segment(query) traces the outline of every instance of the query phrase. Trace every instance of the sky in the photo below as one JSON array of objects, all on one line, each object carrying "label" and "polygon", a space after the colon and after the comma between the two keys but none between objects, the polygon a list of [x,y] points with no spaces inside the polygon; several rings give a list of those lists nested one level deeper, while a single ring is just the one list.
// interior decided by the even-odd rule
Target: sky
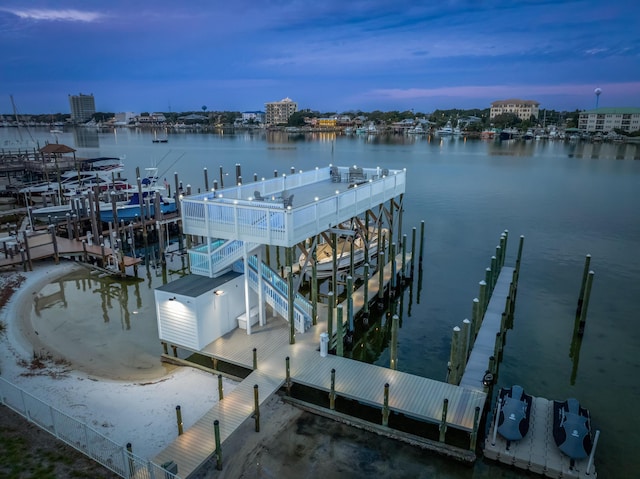
[{"label": "sky", "polygon": [[11,94],[19,113],[69,113],[68,94],[94,94],[98,112],[202,111],[263,111],[265,103],[290,97],[299,107],[325,112],[412,110],[427,113],[437,109],[489,108],[491,101],[513,98],[539,101],[541,108],[572,111],[596,107],[595,89],[600,87],[599,107],[640,107],[640,2],[636,0],[511,0],[394,0],[325,0],[313,3],[306,0],[206,0],[174,1],[0,0],[0,113],[12,113]]}]

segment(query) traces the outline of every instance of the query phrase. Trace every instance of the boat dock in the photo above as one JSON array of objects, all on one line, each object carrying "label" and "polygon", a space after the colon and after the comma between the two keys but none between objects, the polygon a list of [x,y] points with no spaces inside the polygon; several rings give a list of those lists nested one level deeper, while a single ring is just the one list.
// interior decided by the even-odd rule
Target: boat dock
[{"label": "boat dock", "polygon": [[[213,431],[213,421],[218,421],[221,444],[245,421],[254,416],[256,396],[260,405],[283,386],[298,384],[334,395],[334,402],[344,398],[380,410],[380,422],[386,428],[385,418],[394,413],[407,416],[422,422],[441,427],[441,431],[451,428],[468,433],[474,442],[482,409],[486,401],[486,393],[463,388],[438,381],[330,354],[322,357],[320,351],[321,334],[327,330],[328,305],[319,305],[317,325],[303,334],[297,334],[295,344],[289,344],[289,326],[283,319],[273,317],[263,326],[255,326],[249,336],[244,330],[236,329],[202,349],[199,354],[255,370],[194,425],[151,461],[157,464],[164,464],[172,461],[177,464],[179,477],[186,479],[215,454],[216,446]],[[448,453],[466,461],[475,460],[474,446],[464,450],[450,445]],[[399,254],[395,259],[396,264],[388,263],[384,272],[384,286],[388,286],[394,269],[401,270],[403,259]],[[354,304],[354,310],[359,312],[364,303],[362,288],[353,296],[361,299]],[[378,294],[373,286],[369,292],[369,301]],[[447,449],[442,431],[441,451]],[[388,395],[385,401],[385,385],[388,385]],[[443,406],[446,402],[443,419]]]},{"label": "boat dock", "polygon": [[552,478],[565,478],[592,479],[597,477],[592,458],[576,460],[572,468],[570,459],[561,452],[554,442],[553,433],[553,401],[538,397],[533,397],[529,430],[522,440],[508,442],[495,432],[495,414],[489,430],[489,434],[484,443],[484,455],[490,459]]}]

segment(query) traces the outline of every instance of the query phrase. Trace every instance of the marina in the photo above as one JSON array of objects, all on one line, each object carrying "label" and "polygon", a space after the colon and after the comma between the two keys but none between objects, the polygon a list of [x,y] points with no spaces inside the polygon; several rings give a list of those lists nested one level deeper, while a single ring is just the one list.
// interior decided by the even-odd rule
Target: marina
[{"label": "marina", "polygon": [[[527,252],[524,259],[523,271],[521,275],[521,285],[518,293],[519,299],[518,311],[515,320],[515,327],[513,331],[511,331],[509,340],[505,343],[505,347],[501,355],[511,355],[513,358],[513,354],[517,352],[518,345],[521,341],[521,337],[522,333],[520,329],[524,327],[525,332],[526,331],[530,330],[531,326],[526,323],[519,320],[520,316],[518,315],[526,314],[527,309],[531,306],[527,306],[527,300],[531,301],[531,293],[529,288],[531,281],[531,277],[532,271],[538,270],[540,266],[533,265],[531,256],[534,254],[530,251],[530,247],[535,250],[539,248],[539,234],[533,233],[529,229],[525,228],[520,229],[521,224],[516,221],[505,221],[505,217],[501,216],[502,220],[500,223],[501,229],[500,227],[496,228],[495,225],[490,228],[485,228],[488,235],[484,240],[484,244],[490,244],[494,241],[488,236],[492,236],[495,240],[495,234],[506,226],[512,231],[527,233]],[[404,351],[411,347],[411,342],[410,338],[412,329],[414,329],[417,323],[406,318],[405,319],[404,324],[400,329],[400,336],[401,340],[399,350],[398,364],[405,368],[410,370],[418,367],[428,371],[429,367],[427,363],[421,362],[419,366],[416,362],[406,359]],[[522,377],[519,372],[517,375],[513,367],[514,362],[510,359],[502,363],[500,372],[499,381],[508,383],[521,382]],[[577,397],[581,397],[581,402],[583,401],[590,406],[590,408],[594,414],[594,421],[598,422],[602,421],[602,408],[597,406],[598,401],[594,401],[593,397],[588,393],[584,391],[580,387],[581,391],[575,391]],[[464,310],[464,311],[456,315],[457,319],[448,322],[444,327],[445,331],[439,337],[450,337],[450,333],[452,325],[460,324],[461,319],[469,314],[468,309],[471,309],[465,303],[462,307],[454,305],[455,302],[448,302],[453,305],[453,309]],[[541,393],[548,397],[568,397],[569,395],[560,387],[555,386],[547,391],[544,390],[551,387],[549,386],[544,386],[541,388],[534,388],[525,384],[528,390],[535,391],[536,395]],[[438,265],[439,261],[430,254],[431,248],[441,244],[436,242],[427,247],[426,261],[433,265],[429,268],[425,268],[425,272],[429,275],[441,275],[444,270],[440,269]],[[584,351],[589,351],[588,344],[591,340],[591,329],[595,328],[595,330],[599,329],[598,322],[594,319],[595,322],[591,322],[587,325],[587,329],[584,338],[582,353],[582,364],[580,370],[584,365],[585,359],[588,363],[589,354]],[[599,459],[611,446],[607,441],[614,440],[607,433],[605,442],[602,442],[598,450],[598,465],[599,473],[602,473],[602,464]],[[464,268],[469,269],[473,266],[476,273],[471,272],[471,276],[477,279],[477,273],[483,271],[483,267],[486,260],[479,261],[476,259],[472,259]],[[438,238],[439,230],[436,223],[435,225],[427,219],[427,245],[433,236],[434,233]],[[408,192],[407,197],[405,200],[405,207],[409,212],[410,210],[406,205],[407,201],[415,202],[419,203],[423,201],[419,194],[416,199],[415,196],[415,192]],[[539,362],[530,365],[534,371],[540,368],[553,358],[553,353],[550,357],[541,357]],[[440,371],[428,372],[424,375],[428,377],[443,377],[443,370],[447,369],[442,367],[442,360],[439,360],[440,365],[436,368]],[[477,291],[477,281],[470,280],[467,278],[468,290],[474,290],[467,293],[467,297],[472,297]],[[298,192],[296,192],[293,203],[294,207],[300,200],[300,205],[305,204]],[[458,151],[462,144],[460,141],[454,140],[451,143],[450,147],[456,149],[453,151]],[[607,163],[600,161],[596,161],[597,165],[593,165],[591,166],[602,168],[606,166],[613,166],[613,163]],[[570,276],[570,278],[564,278],[570,283],[573,277],[574,288],[575,290],[576,279],[578,275],[575,270]],[[415,215],[413,220],[411,220],[405,215],[404,223],[412,226],[416,224]],[[452,265],[457,265],[454,267],[458,268],[460,263],[456,258],[449,256]],[[430,162],[431,165],[438,164],[438,156],[432,156]],[[432,188],[431,193],[435,193],[439,190],[436,184],[430,183]],[[597,248],[594,250],[589,249],[590,252],[597,251],[593,254],[596,259],[598,255],[603,256],[602,252],[598,253]],[[456,294],[458,300],[462,299],[464,304],[464,294]],[[388,364],[388,357],[382,356],[381,361]],[[578,254],[578,260],[574,263],[578,263],[585,254]],[[547,310],[545,316],[554,316],[551,311]],[[477,252],[481,256],[486,255],[486,250]],[[288,168],[280,169],[287,172],[287,177],[295,175],[289,175]],[[583,245],[579,252],[584,253],[586,249]],[[605,458],[604,465],[606,471],[608,460]],[[602,268],[600,264],[598,264],[598,272],[599,274]],[[545,309],[554,306],[553,302],[550,306],[548,303]],[[617,167],[623,167],[622,163],[617,163]],[[575,297],[575,291],[573,294],[569,294],[570,297]],[[586,379],[578,373],[578,377],[583,377],[582,382]],[[473,147],[466,147],[466,149],[472,148],[468,151],[473,151]],[[189,176],[182,176],[182,171],[180,175],[184,178],[189,178]],[[579,264],[576,264],[576,270],[580,268]],[[424,305],[418,308],[424,311]],[[569,369],[573,369],[574,365],[572,363]],[[427,325],[423,325],[432,329],[431,325]],[[602,428],[604,433],[606,434],[606,428]],[[300,165],[302,170],[305,171],[303,165]],[[538,253],[535,257],[539,258],[541,257]],[[198,174],[197,171],[195,176],[191,176],[197,178]],[[465,258],[469,259],[469,256],[465,254]],[[430,294],[430,301],[434,301]],[[516,359],[515,363],[519,363],[519,359]],[[468,167],[473,168],[469,162]],[[508,185],[509,183],[505,181],[504,185]],[[340,147],[335,150],[340,152]],[[599,292],[597,298],[602,294]],[[573,327],[572,322],[570,320],[571,327]],[[598,287],[601,287],[600,283],[598,283]],[[436,331],[431,331],[431,335]],[[569,340],[571,335],[569,330]],[[525,300],[521,299],[524,295]],[[417,314],[414,310],[413,315]],[[445,171],[444,165],[441,165]],[[194,183],[192,179],[189,182]],[[592,300],[592,309],[594,303]],[[355,146],[356,142],[352,142]],[[297,148],[301,148],[299,144]],[[243,164],[246,169],[248,167]],[[299,171],[297,167],[295,171]],[[546,264],[546,260],[542,262]],[[605,273],[608,278],[610,276]],[[593,314],[591,310],[589,314]],[[434,336],[438,336],[437,332]],[[437,346],[435,350],[439,350]],[[441,353],[439,357],[443,357]],[[530,370],[527,374],[531,374]],[[254,188],[250,193],[253,193]],[[446,356],[449,356],[448,351]],[[174,143],[172,140],[172,147]],[[596,312],[598,307],[596,305]],[[608,457],[606,454],[604,458]],[[523,303],[524,305],[524,312],[523,309]],[[250,352],[248,354],[250,358]],[[415,198],[410,200],[410,198]],[[435,231],[434,226],[436,226]],[[274,150],[266,150],[270,151]]]}]

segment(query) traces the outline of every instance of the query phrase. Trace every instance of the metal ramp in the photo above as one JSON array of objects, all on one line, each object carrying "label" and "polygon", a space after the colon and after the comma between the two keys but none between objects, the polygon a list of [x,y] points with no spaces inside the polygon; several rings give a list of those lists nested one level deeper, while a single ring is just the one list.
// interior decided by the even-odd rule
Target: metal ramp
[{"label": "metal ramp", "polygon": [[[266,301],[275,311],[286,319],[289,317],[288,286],[287,282],[276,272],[263,262],[259,263],[256,256],[249,256],[248,261],[249,269],[248,273],[249,285],[254,291],[258,292],[259,285],[258,278],[258,270],[259,266],[263,282],[263,293]],[[296,292],[294,300],[294,324],[297,332],[303,333],[311,327],[312,319],[312,305],[304,296]],[[239,261],[235,263],[234,270],[243,272],[243,262]]]}]

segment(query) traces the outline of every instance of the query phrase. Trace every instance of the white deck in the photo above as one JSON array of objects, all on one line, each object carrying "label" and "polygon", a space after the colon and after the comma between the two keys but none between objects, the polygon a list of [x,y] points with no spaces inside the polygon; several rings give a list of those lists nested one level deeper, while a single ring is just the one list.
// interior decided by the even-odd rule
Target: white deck
[{"label": "white deck", "polygon": [[[190,196],[182,200],[181,207],[184,233],[207,238],[233,239],[246,242],[291,247],[303,241],[404,193],[407,173],[403,170],[382,170],[378,168],[362,169],[365,180],[355,181],[350,178],[349,167],[338,167],[338,176],[331,176],[331,167],[325,167],[224,189],[219,191]],[[292,206],[287,206],[283,199],[292,198]],[[262,199],[256,200],[256,191]]]}]

